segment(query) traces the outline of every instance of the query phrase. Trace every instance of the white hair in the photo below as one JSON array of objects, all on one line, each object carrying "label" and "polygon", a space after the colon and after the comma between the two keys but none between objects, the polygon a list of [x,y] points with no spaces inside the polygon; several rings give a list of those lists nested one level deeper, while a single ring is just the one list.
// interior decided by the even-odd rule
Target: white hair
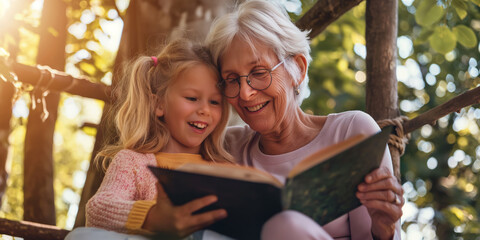
[{"label": "white hair", "polygon": [[[215,20],[210,31],[207,36],[206,43],[212,54],[213,58],[215,64],[220,67],[220,59],[224,53],[229,47],[236,35],[244,40],[255,50],[254,42],[259,42],[266,46],[270,46],[280,61],[286,58],[285,65],[285,69],[295,80],[299,81],[300,71],[293,58],[287,58],[301,53],[307,60],[307,66],[311,61],[309,40],[308,35],[309,31],[302,31],[292,23],[286,11],[278,4],[274,2],[268,2],[264,0],[247,0],[237,6],[235,10]],[[296,98],[299,105],[309,95],[308,82],[308,73],[305,77],[299,87],[300,93]]]}]

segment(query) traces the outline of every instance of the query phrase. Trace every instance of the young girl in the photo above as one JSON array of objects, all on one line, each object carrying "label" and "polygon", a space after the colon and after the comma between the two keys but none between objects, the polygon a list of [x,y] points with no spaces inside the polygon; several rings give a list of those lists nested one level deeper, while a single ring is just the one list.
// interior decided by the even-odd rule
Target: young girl
[{"label": "young girl", "polygon": [[[216,201],[216,196],[208,196],[195,200],[182,206],[173,206],[157,183],[156,178],[147,170],[147,165],[156,165],[168,168],[176,168],[187,162],[232,162],[232,157],[223,149],[224,131],[228,118],[228,107],[216,85],[219,78],[218,73],[207,50],[186,40],[178,40],[166,46],[157,57],[140,57],[126,70],[131,72],[116,90],[116,96],[119,102],[116,107],[115,122],[119,138],[116,144],[105,148],[99,155],[103,158],[104,166],[109,162],[105,177],[98,191],[88,202],[86,208],[87,227],[94,227],[114,231],[109,233],[95,228],[88,228],[92,239],[101,236],[110,239],[122,239],[118,233],[161,233],[181,237],[186,236],[211,224],[227,216],[225,210],[221,209],[194,215],[192,213]],[[78,239],[75,234],[71,234],[70,239]],[[95,230],[101,234],[95,235]]]}]

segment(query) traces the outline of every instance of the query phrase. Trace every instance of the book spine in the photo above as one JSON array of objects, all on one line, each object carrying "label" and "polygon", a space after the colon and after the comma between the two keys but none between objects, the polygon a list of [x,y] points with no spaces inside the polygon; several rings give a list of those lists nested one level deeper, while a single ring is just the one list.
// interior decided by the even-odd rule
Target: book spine
[{"label": "book spine", "polygon": [[292,199],[292,193],[291,188],[293,180],[294,179],[287,179],[283,188],[282,187],[281,196],[281,201],[283,209],[284,210],[286,210],[290,208]]}]

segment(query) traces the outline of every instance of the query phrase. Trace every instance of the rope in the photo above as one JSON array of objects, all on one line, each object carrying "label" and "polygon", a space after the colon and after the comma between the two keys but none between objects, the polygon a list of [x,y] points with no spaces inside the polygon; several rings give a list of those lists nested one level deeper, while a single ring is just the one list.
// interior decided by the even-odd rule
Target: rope
[{"label": "rope", "polygon": [[401,156],[403,155],[405,151],[405,147],[407,143],[410,138],[410,134],[406,134],[404,133],[403,122],[409,120],[408,117],[404,116],[399,116],[399,117],[392,119],[386,119],[377,121],[377,123],[380,127],[381,128],[391,125],[395,126],[395,128],[396,134],[390,134],[390,138],[388,144],[397,148]]}]

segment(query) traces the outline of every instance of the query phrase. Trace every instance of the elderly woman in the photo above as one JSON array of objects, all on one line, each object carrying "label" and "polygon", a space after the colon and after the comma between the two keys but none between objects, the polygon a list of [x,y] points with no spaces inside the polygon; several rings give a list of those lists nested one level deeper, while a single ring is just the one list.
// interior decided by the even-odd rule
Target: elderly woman
[{"label": "elderly woman", "polygon": [[[307,68],[311,59],[307,32],[301,31],[293,24],[285,11],[271,2],[254,0],[241,3],[235,11],[216,20],[206,40],[223,78],[219,84],[228,101],[248,126],[242,127],[232,127],[227,131],[226,138],[231,153],[241,164],[248,165],[268,172],[283,181],[290,170],[303,158],[316,151],[358,134],[373,134],[379,131],[379,127],[368,114],[358,111],[352,111],[324,116],[307,115],[299,106],[302,100],[302,90],[307,87]],[[323,226],[318,225],[305,215],[294,211],[285,211],[273,217],[263,226],[262,239],[400,239],[399,220],[402,214],[401,209],[403,202],[401,186],[393,175],[390,155],[387,147],[380,168],[375,170],[365,178],[365,182],[359,185],[356,195],[363,205],[356,209]]]}]

